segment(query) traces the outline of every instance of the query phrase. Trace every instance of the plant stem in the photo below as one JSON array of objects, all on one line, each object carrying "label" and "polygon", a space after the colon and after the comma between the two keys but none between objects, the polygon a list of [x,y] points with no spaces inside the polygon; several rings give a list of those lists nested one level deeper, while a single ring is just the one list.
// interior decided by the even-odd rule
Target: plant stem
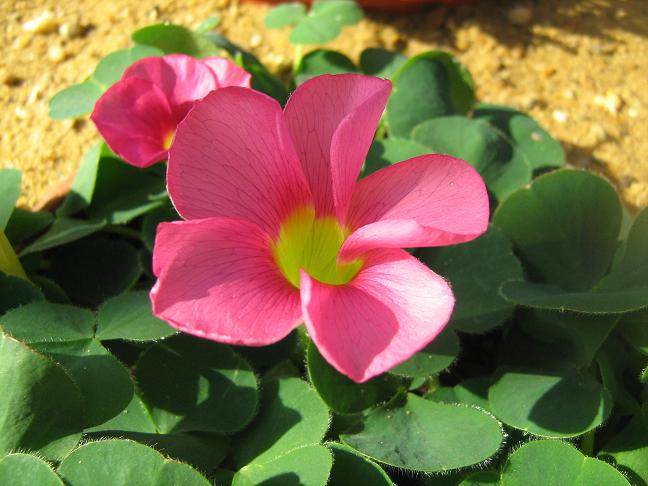
[{"label": "plant stem", "polygon": [[5,274],[23,279],[29,281],[27,276],[18,257],[12,247],[3,230],[0,230],[0,271],[4,272]]},{"label": "plant stem", "polygon": [[293,75],[296,75],[301,65],[303,58],[303,45],[301,44],[295,44],[294,51],[293,71]]},{"label": "plant stem", "polygon": [[107,231],[111,233],[120,235],[128,237],[136,240],[141,242],[142,237],[141,233],[134,229],[125,226],[115,225],[109,225],[105,227],[105,231]]}]

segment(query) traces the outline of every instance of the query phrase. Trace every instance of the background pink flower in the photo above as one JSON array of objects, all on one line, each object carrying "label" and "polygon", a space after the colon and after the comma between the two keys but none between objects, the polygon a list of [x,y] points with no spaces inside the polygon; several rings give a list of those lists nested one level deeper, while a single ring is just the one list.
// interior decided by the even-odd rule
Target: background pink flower
[{"label": "background pink flower", "polygon": [[91,118],[111,149],[130,164],[140,167],[146,167],[168,158],[168,151],[178,125],[187,114],[195,102],[214,90],[229,86],[250,87],[250,74],[227,59],[216,57],[199,60],[183,54],[172,54],[167,56],[142,59],[127,68],[121,79],[106,91],[95,105]]},{"label": "background pink flower", "polygon": [[488,194],[480,176],[468,163],[449,156],[427,155],[401,162],[356,182],[392,87],[389,81],[353,74],[315,77],[298,88],[283,111],[276,101],[256,91],[237,88],[220,89],[199,102],[178,128],[168,164],[168,190],[177,210],[187,221],[160,224],[152,260],[157,281],[151,292],[154,313],[181,331],[222,342],[258,346],[279,341],[302,322],[323,356],[339,371],[360,383],[402,362],[433,340],[448,322],[455,301],[447,282],[401,248],[446,245],[469,241],[486,231],[489,214]]}]

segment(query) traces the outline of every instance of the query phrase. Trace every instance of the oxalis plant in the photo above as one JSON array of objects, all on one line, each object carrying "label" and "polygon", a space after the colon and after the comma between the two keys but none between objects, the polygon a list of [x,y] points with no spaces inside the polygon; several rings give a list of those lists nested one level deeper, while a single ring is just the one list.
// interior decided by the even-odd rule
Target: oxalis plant
[{"label": "oxalis plant", "polygon": [[629,214],[611,183],[594,173],[566,168],[563,149],[533,118],[510,107],[476,102],[470,72],[448,52],[432,51],[410,58],[380,49],[366,49],[357,64],[341,53],[318,49],[305,54],[287,85],[267,70],[257,58],[214,32],[215,18],[194,32],[178,25],[154,25],[133,33],[134,47],[107,55],[86,80],[57,94],[49,103],[52,118],[90,116],[103,139],[85,155],[68,196],[50,212],[14,208],[20,192],[20,172],[6,168],[0,175],[0,485],[379,485],[494,484],[515,485],[648,484],[648,356],[648,210]]}]

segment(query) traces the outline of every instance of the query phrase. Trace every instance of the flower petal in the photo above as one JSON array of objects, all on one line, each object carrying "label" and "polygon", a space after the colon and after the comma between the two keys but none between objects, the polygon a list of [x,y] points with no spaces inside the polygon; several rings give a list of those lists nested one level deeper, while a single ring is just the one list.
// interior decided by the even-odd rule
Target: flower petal
[{"label": "flower petal", "polygon": [[383,169],[360,181],[353,196],[346,224],[353,232],[346,240],[341,250],[340,260],[352,259],[373,248],[400,248],[430,246],[441,246],[470,241],[486,231],[489,218],[489,203],[487,191],[482,178],[474,168],[464,161],[447,155],[424,155],[407,160]]},{"label": "flower petal", "polygon": [[250,88],[251,74],[246,71],[227,58],[217,57],[209,57],[201,60],[203,64],[206,64],[213,72],[217,79],[219,87],[237,86]]},{"label": "flower petal", "polygon": [[194,101],[201,99],[211,91],[218,88],[218,82],[215,74],[209,67],[193,57],[182,54],[171,54],[161,57],[145,58],[134,63],[124,73],[122,79],[136,77],[150,81],[164,92],[177,119],[178,123],[183,119],[192,106]]},{"label": "flower petal", "polygon": [[257,346],[270,344],[283,338],[301,322],[300,293],[285,280],[277,268],[271,255],[268,237],[258,226],[245,221],[223,218],[210,219],[164,223],[159,225],[153,254],[153,268],[158,279],[151,292],[154,314],[183,332],[225,343]]},{"label": "flower petal", "polygon": [[402,249],[374,250],[367,255],[363,269],[351,282],[342,286],[327,285],[313,279],[302,271],[300,283],[303,315],[308,332],[321,353],[332,366],[356,382],[363,382],[392,368],[405,360],[424,347],[439,334],[449,320],[454,304],[454,298],[447,283],[416,259]]},{"label": "flower petal", "polygon": [[336,215],[343,222],[352,192],[391,90],[391,82],[377,78],[352,74],[318,76],[302,84],[289,99],[285,109],[286,118],[291,135],[315,200],[316,208],[319,216]]},{"label": "flower petal", "polygon": [[208,217],[230,217],[248,220],[262,227],[274,238],[282,221],[296,208],[309,204],[311,199],[304,176],[288,134],[280,105],[270,97],[250,89],[237,87],[229,87],[215,91],[197,103],[178,128],[170,153],[168,169],[168,189],[174,205],[185,219],[198,219]]},{"label": "flower petal", "polygon": [[129,78],[117,82],[104,93],[95,105],[91,118],[110,148],[117,154],[133,165],[140,167],[146,167],[167,158],[167,151],[164,146],[166,138],[174,131],[177,123],[165,95],[159,88],[149,81],[137,78]]}]

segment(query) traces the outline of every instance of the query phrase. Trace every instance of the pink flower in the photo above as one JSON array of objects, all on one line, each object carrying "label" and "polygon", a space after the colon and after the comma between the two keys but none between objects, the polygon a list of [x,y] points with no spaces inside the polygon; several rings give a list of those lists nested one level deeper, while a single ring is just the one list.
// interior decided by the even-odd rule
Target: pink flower
[{"label": "pink flower", "polygon": [[154,313],[181,331],[227,344],[258,346],[275,343],[303,322],[312,339],[329,364],[359,383],[392,368],[428,344],[447,324],[454,305],[453,293],[443,279],[401,248],[448,245],[471,240],[486,231],[489,214],[487,191],[479,174],[466,162],[444,155],[424,155],[396,164],[356,182],[392,87],[389,81],[352,74],[314,78],[296,89],[283,112],[276,101],[254,90],[235,88],[217,90],[198,103],[179,127],[168,164],[168,190],[177,210],[187,220],[159,225],[153,259],[153,270],[158,279],[151,292]]},{"label": "pink flower", "polygon": [[214,90],[229,86],[250,87],[250,74],[227,59],[215,57],[199,60],[183,54],[172,54],[167,56],[141,59],[126,69],[121,79],[106,91],[96,103],[91,118],[108,145],[117,154],[131,164],[138,167],[146,167],[168,158],[168,151],[178,125],[185,117],[195,102]]}]

